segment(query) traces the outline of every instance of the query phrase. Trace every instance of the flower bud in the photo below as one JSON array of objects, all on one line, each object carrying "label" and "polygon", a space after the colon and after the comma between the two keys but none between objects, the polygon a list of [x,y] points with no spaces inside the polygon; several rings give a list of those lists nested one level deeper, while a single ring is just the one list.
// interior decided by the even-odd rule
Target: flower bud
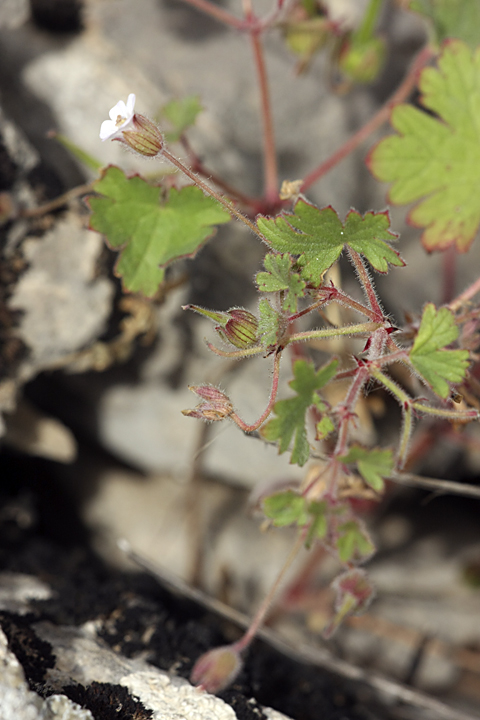
[{"label": "flower bud", "polygon": [[365,572],[357,567],[342,574],[331,584],[336,593],[335,608],[335,614],[328,626],[324,629],[323,634],[326,638],[331,637],[346,616],[352,614],[358,614],[364,611],[368,606],[373,598],[375,593],[374,588]]},{"label": "flower bud", "polygon": [[139,154],[149,157],[153,157],[161,153],[164,146],[164,142],[162,134],[156,125],[145,117],[134,113],[130,126],[133,126],[134,130],[123,130],[120,136],[115,139],[120,141],[127,145]]},{"label": "flower bud", "polygon": [[366,42],[354,42],[346,40],[340,52],[339,63],[341,69],[353,82],[366,83],[373,82],[378,76],[384,64],[386,49],[385,41],[379,37],[372,37]]},{"label": "flower bud", "polygon": [[189,389],[201,397],[203,401],[193,409],[183,410],[182,414],[186,416],[209,421],[220,421],[229,416],[233,411],[233,405],[227,396],[223,392],[212,386],[206,385],[204,386],[189,386]]},{"label": "flower bud", "polygon": [[242,667],[242,661],[238,652],[231,646],[223,646],[212,650],[204,654],[196,661],[191,674],[190,679],[193,684],[198,686],[202,689],[213,694],[217,693],[223,690],[235,679]]},{"label": "flower bud", "polygon": [[190,309],[218,323],[215,329],[222,339],[240,349],[245,349],[256,345],[258,341],[258,320],[253,314],[246,310],[241,308],[234,308],[224,312],[210,311],[195,305],[185,305],[182,309]]},{"label": "flower bud", "polygon": [[238,308],[227,311],[229,317],[225,325],[215,327],[220,337],[240,349],[244,349],[252,346],[257,343],[258,321],[256,317],[251,313],[243,309]]}]

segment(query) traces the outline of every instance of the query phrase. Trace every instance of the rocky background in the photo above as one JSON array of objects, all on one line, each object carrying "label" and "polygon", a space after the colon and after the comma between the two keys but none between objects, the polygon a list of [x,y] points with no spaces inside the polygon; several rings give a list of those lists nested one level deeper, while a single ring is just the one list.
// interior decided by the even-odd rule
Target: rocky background
[{"label": "rocky background", "polygon": [[[123,294],[113,271],[115,256],[88,226],[88,208],[77,188],[95,179],[49,132],[56,131],[102,162],[152,176],[169,170],[122,151],[116,143],[101,143],[97,133],[111,106],[135,91],[138,110],[154,118],[167,100],[196,93],[205,108],[188,137],[207,167],[247,193],[262,192],[261,136],[257,89],[247,40],[176,0],[0,0],[0,398],[2,447],[0,457],[0,717],[24,720],[63,718],[280,718],[278,711],[296,719],[476,718],[480,701],[480,543],[477,502],[396,488],[368,520],[380,551],[369,567],[379,594],[368,615],[350,621],[329,644],[320,638],[331,598],[326,588],[336,569],[324,558],[311,593],[298,604],[279,603],[273,628],[310,662],[288,659],[259,641],[237,683],[219,699],[200,694],[185,681],[195,658],[211,646],[238,636],[239,629],[184,597],[183,587],[173,594],[135,566],[117,546],[120,537],[162,573],[169,572],[250,616],[273,580],[290,548],[289,532],[263,532],[252,510],[262,486],[303,477],[272,449],[226,425],[210,430],[180,413],[195,402],[186,386],[206,380],[227,386],[243,417],[255,417],[265,407],[269,368],[261,359],[230,366],[207,352],[203,337],[214,338],[211,325],[180,310],[188,301],[219,310],[236,305],[256,308],[252,280],[263,255],[257,241],[235,225],[222,228],[197,258],[183,264],[169,290],[151,302]],[[327,60],[319,56],[307,74],[294,78],[294,60],[277,33],[268,35],[266,48],[281,179],[301,178],[367,120],[395,88],[426,35],[422,22],[389,2],[382,20],[392,50],[386,70],[375,86],[337,95],[329,91]],[[407,267],[378,282],[382,300],[401,322],[405,312],[419,312],[425,300],[440,301],[441,256],[427,257],[401,210],[391,212]],[[353,206],[360,211],[385,208],[385,191],[365,171],[363,147],[336,168],[308,194],[319,205],[332,204],[341,215]],[[416,471],[475,483],[479,465],[479,432],[473,427],[465,454],[445,443],[428,454]],[[365,438],[374,441],[394,432],[399,418],[387,398],[379,398],[366,411]],[[479,242],[460,260],[459,287],[476,278],[479,266]],[[379,681],[379,672],[412,691],[410,696]],[[71,201],[44,211],[43,206],[71,189]],[[336,7],[355,14],[363,3],[342,1]],[[254,0],[259,12],[270,8],[268,0]],[[222,4],[240,13],[240,2],[231,0]],[[354,282],[345,267],[345,287]]]}]

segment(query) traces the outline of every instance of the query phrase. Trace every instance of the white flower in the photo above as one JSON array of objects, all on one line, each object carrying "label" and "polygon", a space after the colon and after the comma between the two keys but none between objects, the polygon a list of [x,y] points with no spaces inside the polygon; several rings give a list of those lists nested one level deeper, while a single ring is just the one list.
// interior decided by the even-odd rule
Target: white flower
[{"label": "white flower", "polygon": [[110,120],[107,120],[102,123],[100,131],[100,139],[103,141],[113,137],[126,128],[126,127],[131,121],[134,115],[134,108],[136,99],[135,94],[131,93],[128,97],[126,105],[123,101],[119,101],[109,112]]}]

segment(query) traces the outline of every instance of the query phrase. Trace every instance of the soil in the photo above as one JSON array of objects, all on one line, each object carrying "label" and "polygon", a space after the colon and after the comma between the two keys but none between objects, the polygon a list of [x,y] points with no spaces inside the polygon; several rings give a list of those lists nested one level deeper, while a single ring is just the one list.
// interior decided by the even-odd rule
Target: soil
[{"label": "soil", "polygon": [[[54,692],[46,672],[55,666],[55,656],[49,643],[38,637],[33,626],[43,619],[58,625],[78,626],[92,619],[100,624],[99,636],[117,652],[129,658],[141,655],[154,665],[187,678],[197,657],[213,646],[229,642],[238,631],[191,601],[173,595],[146,574],[131,574],[108,567],[90,548],[88,532],[83,528],[75,509],[57,486],[52,475],[53,463],[4,452],[0,461],[2,473],[0,536],[0,568],[4,570],[35,575],[53,589],[52,599],[31,601],[32,611],[24,615],[4,611],[0,613],[0,624],[7,637],[9,645],[23,667],[30,688],[45,698]],[[261,642],[256,642],[238,679],[220,696],[232,706],[239,720],[260,720],[266,717],[260,706],[270,706],[298,720],[372,720],[378,716],[363,707],[355,688],[344,681],[320,670],[294,662]],[[87,687],[76,684],[65,685],[62,690],[70,699],[89,709],[97,720],[141,720],[151,717],[151,711],[145,708],[120,685],[94,682]]]}]

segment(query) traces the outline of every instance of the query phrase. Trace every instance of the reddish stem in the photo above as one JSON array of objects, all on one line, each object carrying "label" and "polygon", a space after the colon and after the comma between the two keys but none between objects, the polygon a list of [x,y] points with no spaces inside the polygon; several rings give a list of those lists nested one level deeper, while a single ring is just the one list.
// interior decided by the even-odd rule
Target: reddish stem
[{"label": "reddish stem", "polygon": [[261,604],[247,631],[237,642],[232,645],[232,649],[240,653],[244,651],[252,641],[263,622],[278,590],[289,568],[301,549],[305,540],[306,532],[304,528],[299,534],[295,543],[271,588]]},{"label": "reddish stem", "polygon": [[373,321],[378,321],[378,317],[375,311],[356,301],[341,290],[333,286],[322,288],[318,292],[324,294],[323,302],[325,303],[333,301],[357,311]]},{"label": "reddish stem", "polygon": [[345,455],[347,447],[348,431],[348,426],[354,414],[354,409],[358,396],[367,380],[370,374],[368,367],[364,365],[360,365],[357,369],[354,378],[343,403],[340,409],[341,414],[336,446],[334,453],[334,457]]},{"label": "reddish stem", "polygon": [[214,198],[223,206],[226,211],[249,227],[252,232],[263,241],[266,240],[252,221],[235,208],[230,201],[218,193],[204,182],[188,167],[179,160],[164,146],[161,152],[162,156],[193,181],[197,186],[201,188],[204,193]]},{"label": "reddish stem", "polygon": [[224,192],[248,208],[256,208],[258,201],[254,198],[248,196],[243,193],[206,168],[191,146],[187,138],[184,135],[181,139],[182,144],[188,154],[190,165],[192,171],[201,175],[206,179],[213,183]]},{"label": "reddish stem", "polygon": [[278,391],[281,351],[277,350],[275,354],[273,372],[272,384],[270,396],[267,406],[265,410],[257,421],[250,425],[244,422],[235,412],[230,415],[230,417],[242,431],[249,433],[253,432],[259,428],[267,418],[271,411],[275,402]]},{"label": "reddish stem", "polygon": [[449,304],[450,310],[455,311],[462,307],[464,305],[468,303],[476,294],[480,292],[480,276],[468,287],[459,295],[453,300]]},{"label": "reddish stem", "polygon": [[414,60],[402,84],[372,118],[350,138],[329,158],[312,171],[305,179],[301,187],[301,192],[304,192],[354,150],[388,119],[394,106],[406,100],[416,86],[421,71],[435,52],[427,45],[419,53]]},{"label": "reddish stem", "polygon": [[382,322],[384,315],[377,298],[374,287],[364,262],[360,255],[355,251],[348,247],[348,254],[358,274],[358,277],[368,299],[371,308],[374,314],[374,320]]},{"label": "reddish stem", "polygon": [[443,255],[443,305],[448,303],[454,298],[456,280],[457,254],[455,245],[452,245],[444,250]]},{"label": "reddish stem", "polygon": [[278,174],[273,121],[269,88],[263,50],[259,32],[251,32],[251,39],[260,92],[261,108],[261,112],[263,127],[264,165],[264,195],[266,200],[273,203],[278,200]]}]

